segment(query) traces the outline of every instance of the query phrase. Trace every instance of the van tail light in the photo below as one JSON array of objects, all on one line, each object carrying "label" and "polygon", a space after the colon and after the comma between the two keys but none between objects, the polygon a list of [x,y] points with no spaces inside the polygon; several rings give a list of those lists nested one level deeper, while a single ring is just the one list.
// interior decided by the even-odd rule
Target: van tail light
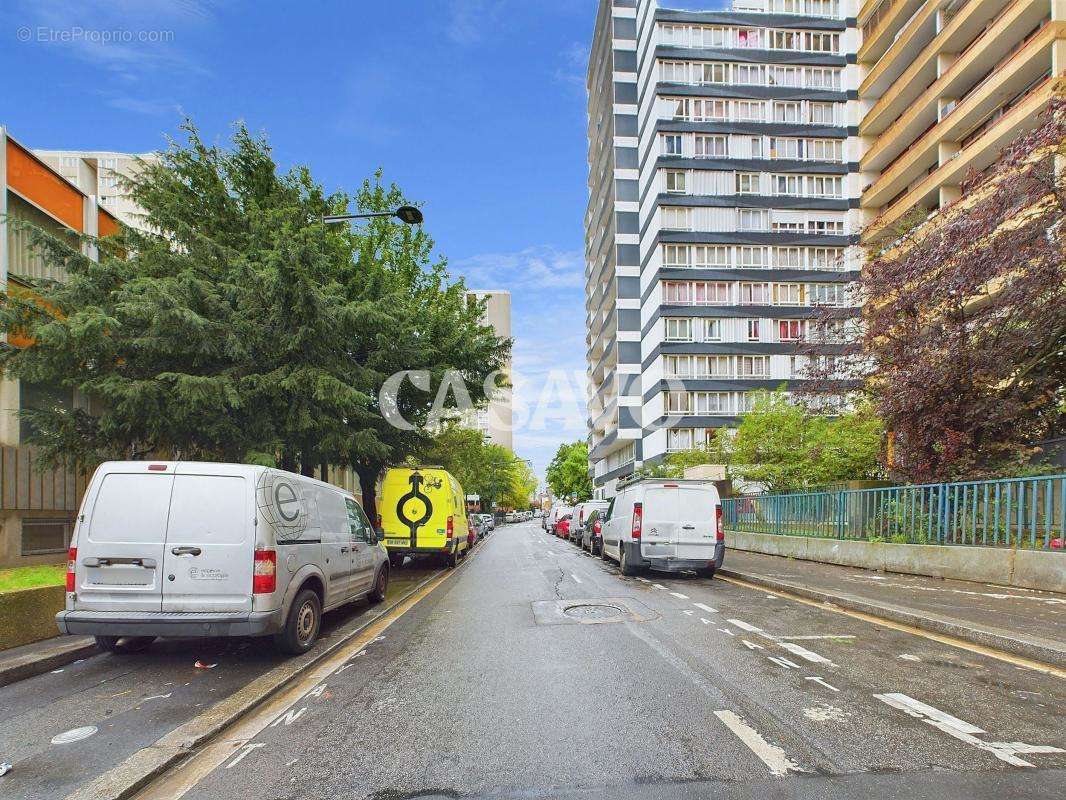
[{"label": "van tail light", "polygon": [[277,554],[275,550],[256,550],[254,554],[253,587],[253,594],[269,594],[275,592],[276,588]]},{"label": "van tail light", "polygon": [[450,515],[447,519],[446,528],[446,539],[452,539],[454,535],[454,517]]},{"label": "van tail light", "polygon": [[716,509],[716,541],[723,542],[725,538],[724,534],[723,515],[723,508],[719,505]]},{"label": "van tail light", "polygon": [[383,527],[382,515],[380,513],[376,515],[377,523],[376,527],[380,531]]},{"label": "van tail light", "polygon": [[66,577],[65,581],[66,587],[66,592],[75,592],[75,575],[77,555],[77,547],[70,547],[68,550],[68,557]]},{"label": "van tail light", "polygon": [[600,535],[602,530],[602,526],[600,520],[595,520],[593,527],[593,531],[595,535]]},{"label": "van tail light", "polygon": [[640,539],[642,531],[642,503],[635,503],[633,510],[632,527],[631,531],[633,539]]}]

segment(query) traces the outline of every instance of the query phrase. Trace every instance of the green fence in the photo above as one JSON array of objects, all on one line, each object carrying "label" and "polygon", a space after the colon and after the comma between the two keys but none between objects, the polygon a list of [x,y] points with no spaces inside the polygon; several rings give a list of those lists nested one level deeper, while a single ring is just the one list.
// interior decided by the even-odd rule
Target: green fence
[{"label": "green fence", "polygon": [[723,500],[723,514],[726,528],[744,532],[905,543],[958,545],[1063,550],[1066,527],[1066,473],[1039,477],[849,490],[743,496]]}]

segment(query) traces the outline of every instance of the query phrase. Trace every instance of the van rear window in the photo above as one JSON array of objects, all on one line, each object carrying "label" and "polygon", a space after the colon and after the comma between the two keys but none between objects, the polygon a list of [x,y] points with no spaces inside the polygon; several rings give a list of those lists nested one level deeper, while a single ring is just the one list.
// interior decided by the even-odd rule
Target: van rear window
[{"label": "van rear window", "polygon": [[93,509],[90,523],[89,540],[96,542],[139,543],[164,543],[173,477],[163,474],[141,474],[111,473],[104,476]]},{"label": "van rear window", "polygon": [[167,538],[171,542],[179,542],[213,544],[236,544],[244,541],[252,518],[251,511],[247,508],[248,496],[244,478],[239,476],[199,475],[177,475],[175,480]]}]

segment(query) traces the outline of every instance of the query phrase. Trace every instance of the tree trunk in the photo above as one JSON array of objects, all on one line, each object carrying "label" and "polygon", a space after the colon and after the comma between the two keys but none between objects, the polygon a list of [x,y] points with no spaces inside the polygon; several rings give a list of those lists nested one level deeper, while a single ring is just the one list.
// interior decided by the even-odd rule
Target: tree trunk
[{"label": "tree trunk", "polygon": [[377,479],[381,466],[377,464],[369,465],[360,464],[355,467],[359,480],[362,499],[362,506],[368,518],[375,529],[379,528],[378,515],[375,496]]},{"label": "tree trunk", "polygon": [[296,464],[294,456],[292,454],[291,450],[285,449],[283,452],[279,462],[280,469],[290,472],[296,472]]}]

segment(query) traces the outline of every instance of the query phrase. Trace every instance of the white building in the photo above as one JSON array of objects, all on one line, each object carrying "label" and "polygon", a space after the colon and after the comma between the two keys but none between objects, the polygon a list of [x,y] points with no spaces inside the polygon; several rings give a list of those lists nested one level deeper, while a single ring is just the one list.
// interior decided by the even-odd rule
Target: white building
[{"label": "white building", "polygon": [[589,65],[589,202],[585,221],[590,453],[597,495],[612,495],[616,479],[679,450],[705,443],[718,427],[736,425],[758,389],[799,388],[808,364],[797,348],[812,332],[820,306],[850,305],[848,285],[858,277],[859,117],[855,0],[735,0],[732,10],[670,10],[651,0],[601,0]]},{"label": "white building", "polygon": [[[508,387],[496,390],[488,404],[463,418],[463,424],[486,435],[491,442],[505,447],[513,451],[513,427],[512,390]],[[511,337],[511,298],[509,290],[494,290],[476,289],[468,292],[469,295],[485,302],[484,324],[491,326],[499,338],[506,339]],[[504,367],[505,376],[510,380],[510,363]]]}]

